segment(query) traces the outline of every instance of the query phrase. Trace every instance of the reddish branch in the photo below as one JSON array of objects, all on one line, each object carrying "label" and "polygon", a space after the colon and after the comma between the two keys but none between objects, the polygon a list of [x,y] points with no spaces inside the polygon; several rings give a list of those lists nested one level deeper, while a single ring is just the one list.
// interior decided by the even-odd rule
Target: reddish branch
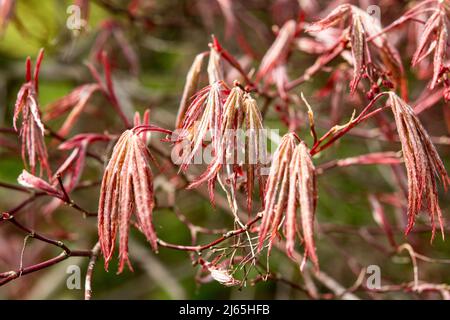
[{"label": "reddish branch", "polygon": [[91,251],[91,253],[89,261],[87,268],[85,280],[85,300],[90,300],[92,296],[92,283],[94,268],[98,258],[99,252],[100,254],[100,244],[98,241]]},{"label": "reddish branch", "polygon": [[0,286],[5,285],[5,284],[22,276],[42,270],[52,266],[69,258],[70,257],[91,257],[91,251],[87,250],[72,250],[68,252],[65,251],[55,257],[34,265],[20,269],[4,272],[0,274]]},{"label": "reddish branch", "polygon": [[166,242],[158,238],[158,244],[163,247],[177,250],[186,251],[193,251],[199,253],[207,249],[209,249],[223,242],[232,237],[239,235],[248,231],[252,225],[259,221],[263,217],[259,213],[257,216],[247,223],[242,227],[237,229],[231,230],[225,233],[220,237],[207,244],[194,246],[179,245]]},{"label": "reddish branch", "polygon": [[26,267],[17,270],[13,270],[1,273],[0,274],[0,286],[5,284],[11,281],[24,275],[32,273],[52,266],[70,257],[90,257],[93,251],[87,250],[72,250],[68,247],[61,241],[55,240],[47,237],[27,227],[15,219],[14,216],[10,215],[7,213],[3,213],[2,219],[9,222],[17,228],[26,233],[30,237],[57,247],[63,250],[61,254],[55,257],[45,261]]}]

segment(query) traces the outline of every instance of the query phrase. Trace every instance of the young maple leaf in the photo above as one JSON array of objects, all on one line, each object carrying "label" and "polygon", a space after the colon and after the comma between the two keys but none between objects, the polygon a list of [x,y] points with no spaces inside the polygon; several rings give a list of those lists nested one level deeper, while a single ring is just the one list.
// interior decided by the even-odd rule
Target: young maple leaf
[{"label": "young maple leaf", "polygon": [[126,131],[122,134],[114,147],[111,157],[104,172],[101,186],[98,213],[98,230],[101,249],[105,259],[105,268],[107,270],[114,251],[116,237],[119,232],[119,274],[123,271],[125,263],[132,269],[128,256],[128,242],[129,228],[133,212],[136,220],[136,226],[146,237],[155,252],[157,248],[157,238],[152,219],[154,205],[153,176],[150,165],[152,157],[143,140],[142,133],[146,131],[156,131],[171,134],[170,131],[149,125],[142,125]]},{"label": "young maple leaf", "polygon": [[19,184],[25,187],[44,192],[49,195],[60,199],[64,199],[64,194],[58,189],[42,179],[31,174],[27,170],[23,170],[19,176],[17,180]]},{"label": "young maple leaf", "polygon": [[418,4],[406,12],[399,18],[372,37],[376,40],[386,32],[392,29],[397,28],[406,22],[411,21],[420,17],[429,15],[421,33],[416,50],[414,53],[411,63],[413,67],[417,65],[427,57],[434,51],[433,64],[433,76],[428,88],[433,89],[436,85],[440,77],[446,69],[445,65],[447,48],[448,32],[448,22],[447,13],[448,7],[445,1],[433,1],[423,1]]},{"label": "young maple leaf", "polygon": [[[111,137],[101,134],[88,133],[86,134],[80,134],[60,144],[58,148],[60,150],[73,150],[69,156],[65,160],[56,171],[53,177],[52,181],[57,181],[57,177],[62,177],[62,182],[67,193],[70,193],[77,185],[80,179],[84,169],[86,157],[88,152],[88,148],[92,143],[100,141],[109,141]],[[50,214],[60,206],[63,202],[55,198],[50,201],[43,209],[45,214]]]},{"label": "young maple leaf", "polygon": [[294,41],[300,32],[299,31],[301,25],[294,20],[289,20],[281,27],[274,42],[262,59],[260,66],[256,75],[256,83],[264,78],[264,85],[267,86],[274,84],[275,85],[280,96],[285,101],[289,99],[285,88],[289,81],[287,69],[287,60],[293,46]]},{"label": "young maple leaf", "polygon": [[184,117],[178,130],[178,135],[176,139],[176,145],[184,144],[187,142],[189,146],[188,150],[184,150],[180,160],[181,170],[186,170],[193,160],[195,155],[202,146],[204,141],[209,133],[211,137],[211,143],[215,149],[218,143],[217,134],[220,129],[223,110],[223,101],[228,90],[229,90],[223,81],[218,81],[198,91],[185,113]]},{"label": "young maple leaf", "polygon": [[256,77],[256,81],[258,81],[269,73],[278,66],[286,63],[286,59],[291,49],[292,42],[293,42],[298,32],[297,23],[293,20],[289,20],[281,27],[275,40],[272,45],[264,56],[262,60]]},{"label": "young maple leaf", "polygon": [[256,100],[251,97],[249,93],[244,96],[244,117],[245,127],[247,131],[247,138],[245,142],[245,160],[244,164],[246,175],[247,207],[248,212],[251,212],[252,206],[252,196],[255,184],[255,179],[257,179],[260,191],[260,199],[262,200],[262,204],[264,207],[264,193],[265,178],[261,172],[263,163],[264,165],[268,158],[266,146],[264,142],[265,137],[264,132],[263,119],[258,106]]},{"label": "young maple leaf", "polygon": [[110,137],[106,135],[100,134],[89,133],[87,134],[79,134],[68,140],[59,145],[58,150],[69,150],[73,149],[73,151],[67,159],[64,162],[57,170],[54,175],[70,176],[68,185],[66,186],[66,190],[69,191],[73,190],[77,183],[80,177],[83,170],[87,152],[88,146],[95,142],[100,141],[109,141]]},{"label": "young maple leaf", "polygon": [[[293,258],[295,238],[301,228],[305,247],[305,254],[304,259],[309,257],[317,269],[319,264],[315,246],[314,235],[314,222],[317,199],[316,174],[314,166],[308,148],[302,140],[296,147],[293,153],[291,162],[289,166],[289,191],[287,203],[285,228],[286,242],[286,249],[289,256]],[[300,219],[297,218],[297,208],[300,207]]]},{"label": "young maple leaf", "polygon": [[59,117],[70,110],[69,114],[59,130],[58,129],[58,134],[63,137],[69,134],[71,130],[79,118],[86,106],[88,101],[95,91],[100,90],[100,86],[95,83],[93,84],[88,84],[82,85],[76,88],[70,93],[47,106],[44,118],[45,121],[54,119]]},{"label": "young maple leaf", "polygon": [[435,11],[430,17],[426,23],[416,51],[413,56],[412,61],[412,66],[415,66],[426,57],[434,50],[433,67],[433,76],[429,86],[432,90],[437,83],[444,67],[444,63],[446,56],[448,35],[447,26],[447,19],[445,11],[441,8]]},{"label": "young maple leaf", "polygon": [[[224,18],[225,22],[224,31],[225,29],[225,39],[232,41],[238,45],[243,53],[244,52],[247,56],[255,58],[257,54],[252,47],[248,40],[248,38],[243,30],[244,28],[243,24],[244,24],[251,28],[255,35],[264,41],[269,38],[269,35],[264,24],[260,20],[255,18],[245,7],[244,3],[232,0],[216,0]],[[206,5],[208,8],[205,10],[212,10],[208,7],[211,4],[207,3]]]},{"label": "young maple leaf", "polygon": [[224,80],[224,73],[223,66],[221,60],[221,55],[217,49],[218,45],[218,43],[217,39],[213,36],[213,43],[210,44],[210,48],[208,64],[207,69],[209,84],[211,85],[215,83],[220,82]]},{"label": "young maple leaf", "polygon": [[206,55],[205,53],[201,53],[196,56],[188,73],[186,77],[186,81],[183,92],[175,125],[176,128],[179,128],[180,126],[187,108],[189,107],[189,100],[195,93],[197,89],[199,81],[201,69],[204,58]]},{"label": "young maple leaf", "polygon": [[47,150],[44,139],[45,129],[42,122],[38,102],[38,80],[41,62],[42,62],[44,52],[42,48],[37,58],[33,78],[31,74],[31,61],[28,56],[26,63],[26,81],[19,90],[15,104],[13,122],[13,126],[17,131],[17,121],[21,113],[22,119],[20,131],[22,146],[22,158],[24,163],[28,163],[33,176],[36,172],[37,163],[39,162],[41,176],[45,170],[49,179],[51,176],[51,171],[48,159]]},{"label": "young maple leaf", "polygon": [[[236,152],[238,150],[232,148],[235,146],[234,142],[236,138],[234,135],[237,131],[243,118],[242,115],[244,91],[236,85],[231,91],[224,104],[218,127],[215,131],[215,140],[217,141],[214,145],[214,157],[205,172],[189,185],[188,188],[195,188],[207,181],[210,183],[210,195],[213,196],[213,187],[219,172],[223,166],[232,167],[229,173],[233,172],[236,164],[235,160]],[[227,178],[233,180],[233,185],[235,182],[235,177],[231,176]]]},{"label": "young maple leaf", "polygon": [[[277,149],[274,154],[273,159],[265,189],[265,206],[262,215],[262,219],[259,231],[259,249],[261,250],[266,239],[269,235],[269,252],[278,233],[278,229],[284,220],[284,227],[286,239],[286,250],[289,257],[293,258],[293,254],[296,235],[302,230],[305,247],[305,254],[304,259],[309,257],[317,269],[318,267],[318,260],[315,247],[314,238],[314,216],[317,194],[315,178],[315,169],[309,151],[304,142],[297,143],[299,138],[293,133],[287,133],[282,139]],[[300,219],[297,218],[297,210],[300,206]],[[285,218],[283,219],[283,212],[286,212]]]},{"label": "young maple leaf", "polygon": [[435,233],[435,217],[437,216],[443,239],[444,237],[444,223],[438,201],[436,177],[440,178],[441,182],[447,191],[448,183],[448,176],[442,161],[439,156],[429,136],[412,109],[409,105],[394,93],[390,92],[388,102],[393,112],[398,133],[401,143],[408,179],[408,224],[406,230],[406,235],[410,232],[414,224],[416,215],[421,211],[424,200],[431,221],[432,229],[432,240],[434,239]]},{"label": "young maple leaf", "polygon": [[[379,20],[375,19],[366,12],[355,6],[348,4],[342,4],[336,8],[327,16],[321,20],[312,24],[307,28],[306,32],[319,32],[335,26],[348,20],[348,26],[343,30],[343,34],[348,38],[351,46],[352,62],[354,69],[354,74],[353,79],[350,85],[351,91],[354,92],[360,80],[364,76],[368,76],[372,83],[376,84],[379,79],[388,78],[392,78],[393,82],[401,89],[402,95],[406,96],[406,84],[404,76],[404,71],[399,53],[389,42],[384,34],[381,34],[382,28]],[[367,41],[370,37],[371,41]]]},{"label": "young maple leaf", "polygon": [[208,261],[202,260],[201,258],[200,263],[204,269],[206,269],[209,273],[211,277],[211,278],[223,285],[228,287],[237,286],[241,284],[241,281],[238,280],[234,278],[230,272],[226,267],[214,265],[214,264]]},{"label": "young maple leaf", "polygon": [[[195,188],[203,183],[208,182],[210,192],[211,202],[214,203],[214,186],[217,179],[222,187],[226,189],[219,172],[224,173],[231,190],[229,195],[230,205],[235,213],[237,209],[235,202],[235,193],[237,181],[244,171],[246,172],[247,186],[247,206],[250,213],[252,206],[252,196],[256,177],[262,188],[263,180],[261,173],[261,165],[265,159],[265,151],[261,144],[263,137],[263,127],[261,114],[255,100],[239,86],[236,82],[235,85],[226,98],[224,105],[220,108],[221,112],[218,120],[213,122],[217,126],[213,128],[214,134],[212,144],[214,156],[206,171],[191,183],[188,188]],[[242,150],[244,150],[244,156],[241,158]],[[240,135],[245,133],[245,138]],[[200,142],[196,145],[200,146]]]},{"label": "young maple leaf", "polygon": [[114,52],[118,47],[130,68],[130,72],[134,75],[138,75],[140,67],[139,64],[139,59],[134,49],[127,39],[124,31],[125,29],[123,25],[116,21],[107,19],[100,24],[100,29],[94,44],[92,45],[91,56],[101,64],[103,52]]}]

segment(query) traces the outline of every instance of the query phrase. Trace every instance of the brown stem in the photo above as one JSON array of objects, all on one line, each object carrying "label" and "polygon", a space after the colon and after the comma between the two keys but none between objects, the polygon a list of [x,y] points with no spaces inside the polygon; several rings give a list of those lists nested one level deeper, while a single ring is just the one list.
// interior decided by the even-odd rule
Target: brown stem
[{"label": "brown stem", "polygon": [[9,189],[17,191],[26,193],[30,193],[30,190],[27,188],[17,185],[15,185],[3,182],[0,182],[0,187],[3,188]]},{"label": "brown stem", "polygon": [[73,250],[68,253],[65,251],[59,255],[55,257],[37,264],[17,270],[0,273],[0,286],[2,286],[9,282],[22,276],[28,274],[45,269],[54,265],[70,257],[91,257],[91,250]]},{"label": "brown stem", "polygon": [[36,200],[37,199],[47,194],[43,192],[38,192],[40,193],[35,193],[31,196],[12,209],[6,212],[1,216],[0,217],[0,223],[7,220],[4,216],[5,216],[5,213],[10,216],[11,216],[22,210],[24,208],[29,204],[30,204]]},{"label": "brown stem", "polygon": [[63,184],[63,182],[61,177],[58,173],[57,178],[57,180],[60,188],[63,194],[63,198],[61,200],[68,205],[78,211],[82,213],[83,213],[84,217],[97,216],[97,213],[92,213],[87,211],[74,202],[70,197],[65,188]]},{"label": "brown stem", "polygon": [[180,245],[168,243],[162,240],[158,239],[158,244],[163,247],[183,251],[191,251],[200,252],[210,248],[230,238],[248,231],[248,229],[262,218],[262,215],[257,215],[254,219],[250,221],[242,227],[240,228],[229,231],[213,241],[209,243],[204,245],[190,246]]},{"label": "brown stem", "polygon": [[70,254],[70,249],[61,241],[51,239],[42,235],[27,227],[16,220],[14,216],[8,216],[10,217],[5,219],[9,222],[19,229],[20,229],[26,233],[31,237],[41,241],[55,246],[62,249],[68,254]]},{"label": "brown stem", "polygon": [[85,281],[85,300],[90,300],[92,296],[92,281],[94,268],[97,261],[100,250],[100,244],[98,241],[94,247],[93,247],[87,269]]}]

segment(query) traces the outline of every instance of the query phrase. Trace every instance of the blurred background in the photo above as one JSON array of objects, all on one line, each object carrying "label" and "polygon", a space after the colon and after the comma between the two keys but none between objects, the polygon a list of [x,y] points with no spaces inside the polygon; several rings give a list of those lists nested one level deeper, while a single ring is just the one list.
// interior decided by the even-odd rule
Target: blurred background
[{"label": "blurred background", "polygon": [[[310,22],[317,20],[322,9],[344,2],[280,0],[217,1],[213,0],[118,1],[112,0],[73,1],[51,0],[0,0],[0,23],[2,31],[0,42],[0,128],[11,128],[13,107],[18,91],[24,80],[26,56],[35,58],[40,48],[46,49],[40,76],[39,102],[43,115],[49,104],[71,92],[78,85],[94,82],[85,62],[99,66],[97,59],[101,50],[106,50],[113,63],[113,73],[117,94],[127,115],[150,108],[152,122],[169,129],[173,129],[186,75],[196,54],[209,50],[212,33],[249,71],[256,66],[275,38],[276,26],[281,27],[287,20],[300,18]],[[437,236],[432,245],[426,216],[419,218],[417,230],[406,238],[403,234],[405,200],[396,185],[388,166],[356,166],[331,169],[319,178],[319,203],[317,211],[317,246],[321,269],[345,288],[353,287],[363,269],[371,265],[379,265],[383,284],[388,285],[407,283],[413,279],[411,260],[406,252],[395,254],[390,251],[387,238],[374,219],[368,198],[370,194],[379,195],[387,217],[393,226],[397,243],[409,242],[417,252],[440,261],[418,261],[420,279],[431,283],[450,284],[450,243]],[[196,282],[198,267],[193,267],[187,253],[161,248],[159,254],[154,254],[141,234],[133,229],[130,241],[130,256],[135,271],[116,275],[116,260],[112,261],[110,271],[104,272],[102,257],[94,268],[93,299],[306,299],[307,295],[296,287],[305,281],[297,265],[276,249],[270,259],[271,271],[284,277],[282,281],[259,281],[242,288],[228,288],[214,281]],[[20,212],[21,221],[47,235],[62,240],[73,248],[91,249],[97,239],[96,219],[84,219],[68,207],[62,206],[50,215],[43,214],[42,209],[50,200],[43,197]],[[0,299],[82,299],[84,291],[67,288],[68,266],[80,266],[83,284],[87,263],[85,258],[71,258],[48,269],[22,277],[0,288]],[[296,92],[303,91],[314,109],[317,119],[330,119],[343,123],[349,119],[354,108],[361,108],[361,100],[349,98],[348,80],[330,84],[331,70],[326,69],[310,81],[305,83]],[[57,255],[59,250],[32,239],[24,239],[24,235],[6,223],[0,226],[0,272],[17,269],[20,264],[29,265]],[[317,164],[370,152],[400,150],[400,144],[362,134],[377,131],[375,122],[362,125],[363,130],[347,136],[315,160]],[[219,205],[215,210],[203,194],[182,190],[176,192],[176,205],[193,223],[210,228],[233,228],[233,220]],[[102,95],[97,92],[91,99],[70,135],[83,132],[99,132],[120,133],[122,129],[116,114]],[[156,196],[159,207],[154,214],[158,237],[174,243],[190,244],[190,233],[172,211],[164,208],[168,196],[165,187],[167,180],[155,173],[160,180]],[[450,126],[448,106],[440,99],[420,116],[431,136],[439,137],[438,150],[448,169],[450,156],[448,131]],[[0,181],[15,184],[23,166],[19,153],[20,141],[15,135],[1,134],[0,139]],[[285,110],[278,107],[276,101],[268,107],[265,124],[269,128],[279,129],[281,135],[288,130],[283,121],[289,116],[298,119],[296,131],[307,142],[311,141],[305,109],[294,105]],[[302,51],[300,42],[290,57],[288,73],[293,80],[315,61],[316,55]],[[74,201],[91,211],[97,210],[99,185],[73,192]],[[382,22],[386,25],[402,14],[407,6],[406,1],[378,1],[382,14]],[[373,294],[355,291],[361,298],[416,299],[437,297],[436,293],[406,294],[400,289],[389,293]],[[27,195],[0,188],[0,211],[7,211],[23,201]],[[417,99],[425,85],[413,71],[406,67],[411,99]],[[103,168],[99,163],[90,159],[82,178],[86,181],[99,181]],[[79,5],[81,17],[87,22],[79,29],[70,27],[74,12],[69,7],[74,4]],[[441,208],[448,221],[450,198],[440,189]],[[112,146],[99,145],[90,149],[106,159]],[[48,127],[56,129],[64,122],[63,117],[47,122]],[[339,99],[340,114],[330,114],[334,99]],[[349,68],[343,58],[332,63],[333,68]],[[318,132],[323,133],[332,126],[318,120]],[[394,37],[395,44],[406,51],[407,45],[404,39]],[[328,289],[317,283],[318,290],[326,297]],[[367,6],[371,1],[350,1],[356,5]],[[202,236],[198,242],[205,243],[215,236]],[[56,154],[52,168],[62,163]],[[405,55],[404,65],[409,66],[410,56]],[[54,141],[50,138],[46,141],[56,150]],[[206,84],[207,78],[205,73],[201,81]]]}]

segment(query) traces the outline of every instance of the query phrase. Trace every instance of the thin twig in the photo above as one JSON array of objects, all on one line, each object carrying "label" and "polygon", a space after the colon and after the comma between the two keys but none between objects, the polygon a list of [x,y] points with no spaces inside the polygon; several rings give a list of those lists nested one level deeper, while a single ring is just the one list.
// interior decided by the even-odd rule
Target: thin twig
[{"label": "thin twig", "polygon": [[91,251],[91,254],[86,273],[85,284],[85,300],[90,300],[92,296],[92,281],[94,269],[96,263],[100,252],[100,244],[101,243],[97,242]]}]

